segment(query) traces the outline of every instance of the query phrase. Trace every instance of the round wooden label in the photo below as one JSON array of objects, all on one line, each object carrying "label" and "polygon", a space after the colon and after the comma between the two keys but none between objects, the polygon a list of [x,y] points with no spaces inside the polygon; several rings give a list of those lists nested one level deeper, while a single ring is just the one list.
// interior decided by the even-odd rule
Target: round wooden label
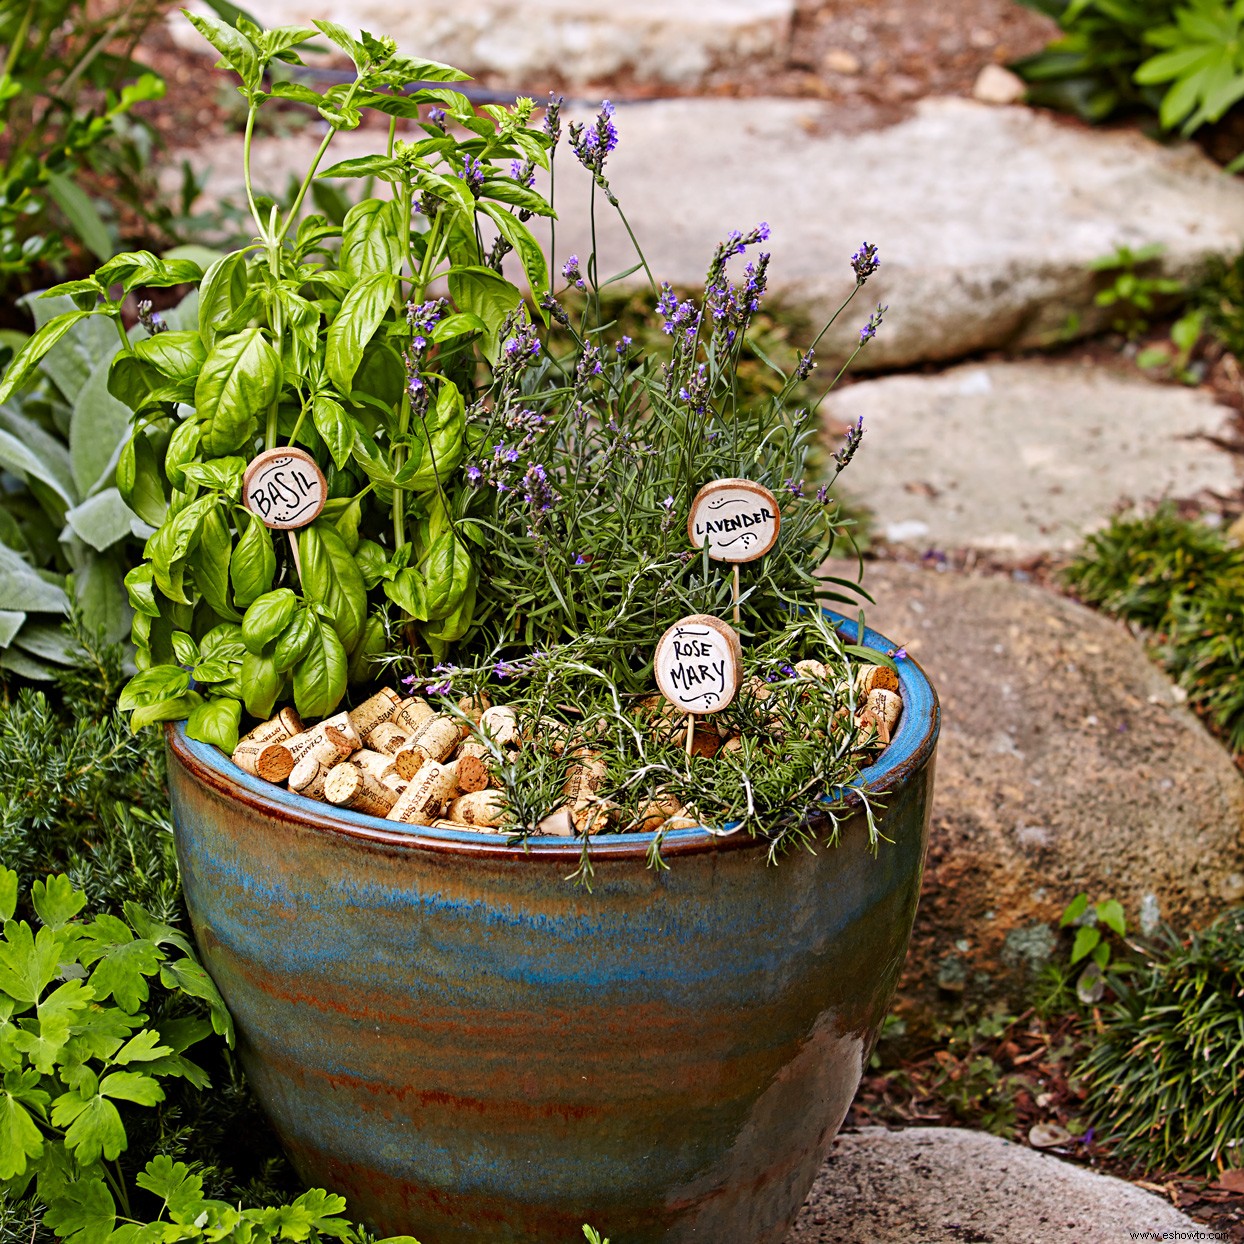
[{"label": "round wooden label", "polygon": [[311,523],[323,510],[327,497],[327,484],[324,476],[311,456],[302,449],[286,447],[263,451],[250,462],[243,477],[242,496],[243,504],[269,528],[288,530],[301,528]]},{"label": "round wooden label", "polygon": [[737,633],[725,623],[709,615],[690,615],[671,626],[658,641],[654,663],[656,679],[662,694],[679,709],[690,714],[705,714],[722,710],[733,700],[741,680],[742,660],[741,644]]},{"label": "round wooden label", "polygon": [[772,548],[780,531],[781,515],[777,500],[769,490],[748,480],[727,478],[709,482],[700,489],[693,501],[688,517],[688,534],[692,544],[699,549],[707,545],[710,558],[732,563],[748,562],[757,559]]}]

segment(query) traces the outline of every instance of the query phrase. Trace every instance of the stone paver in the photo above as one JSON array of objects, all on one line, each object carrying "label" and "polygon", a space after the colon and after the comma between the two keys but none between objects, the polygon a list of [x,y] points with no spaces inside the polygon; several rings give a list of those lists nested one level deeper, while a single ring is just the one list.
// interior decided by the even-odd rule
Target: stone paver
[{"label": "stone paver", "polygon": [[865,444],[843,484],[844,492],[865,502],[876,516],[878,535],[922,549],[966,547],[1015,555],[1076,548],[1085,532],[1103,525],[1122,503],[1142,503],[1166,497],[1225,497],[1239,489],[1240,461],[1207,438],[1228,435],[1233,413],[1204,392],[1080,366],[1033,363],[996,363],[958,367],[938,375],[904,375],[865,381],[832,394],[824,409],[845,425],[864,418]]},{"label": "stone paver", "polygon": [[[1094,279],[1084,265],[1119,245],[1165,244],[1165,272],[1186,277],[1211,253],[1235,253],[1244,234],[1244,189],[1191,146],[1161,147],[1138,134],[1085,130],[1020,107],[1000,108],[956,98],[922,100],[914,117],[882,130],[852,131],[853,115],[818,102],[776,99],[683,99],[619,106],[620,142],[607,171],[658,278],[689,287],[700,283],[714,246],[729,230],[767,221],[773,226],[771,289],[818,321],[828,317],[852,285],[848,258],[863,239],[880,245],[883,266],[823,343],[823,359],[842,355],[877,301],[890,305],[885,326],[860,359],[868,368],[953,359],[987,348],[1025,346],[1055,339],[1071,314],[1079,315],[1081,332],[1101,324],[1104,313],[1093,306]],[[557,267],[570,252],[584,258],[590,247],[587,180],[564,150],[558,186]],[[290,168],[302,171],[318,133],[255,142],[256,175],[272,187],[283,187]],[[213,194],[238,192],[239,141],[235,136],[191,151],[192,164],[214,166]],[[633,255],[621,223],[597,195],[602,274],[630,267]],[[338,141],[331,159],[375,149],[376,134],[355,132]]]},{"label": "stone paver", "polygon": [[879,604],[866,607],[867,622],[907,650],[925,668],[940,696],[943,713],[929,853],[915,930],[900,994],[922,1005],[935,1005],[945,989],[964,991],[974,1000],[1005,994],[1053,950],[1054,938],[1045,927],[1081,889],[1095,899],[1117,897],[1134,928],[1144,903],[1180,927],[1201,924],[1244,896],[1244,779],[1225,751],[1181,702],[1181,695],[1121,625],[1036,585],[889,563],[869,563],[863,581]]},{"label": "stone paver", "polygon": [[988,1134],[948,1128],[904,1129],[867,1128],[840,1136],[786,1244],[1123,1244],[1140,1232],[1157,1232],[1153,1238],[1207,1240],[1206,1229],[1156,1196],[1116,1178],[1107,1177]]},{"label": "stone paver", "polygon": [[[472,73],[501,73],[531,92],[549,78],[572,83],[592,82],[622,73],[643,80],[695,85],[713,68],[776,58],[787,49],[795,7],[794,0],[633,0],[611,5],[571,0],[411,0],[397,6],[376,0],[336,0],[309,8],[298,0],[266,0],[261,13],[266,25],[301,24],[310,16],[334,20],[353,32],[362,29],[394,37],[404,52],[456,65]],[[177,23],[178,38],[193,47],[182,23]]]}]

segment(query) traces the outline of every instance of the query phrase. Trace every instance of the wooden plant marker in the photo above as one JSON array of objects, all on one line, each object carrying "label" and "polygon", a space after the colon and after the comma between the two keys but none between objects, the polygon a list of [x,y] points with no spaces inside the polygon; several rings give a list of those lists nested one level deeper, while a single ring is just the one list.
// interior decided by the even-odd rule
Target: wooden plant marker
[{"label": "wooden plant marker", "polygon": [[258,517],[268,528],[287,531],[296,570],[301,578],[301,567],[294,531],[310,524],[322,511],[327,499],[327,481],[311,455],[295,446],[264,450],[250,462],[243,476],[242,499],[244,506]]},{"label": "wooden plant marker", "polygon": [[776,497],[767,489],[746,479],[724,478],[706,483],[696,495],[689,511],[687,525],[689,539],[696,548],[707,548],[710,559],[733,563],[733,619],[737,625],[740,621],[740,563],[757,560],[773,547],[780,531],[781,513]]},{"label": "wooden plant marker", "polygon": [[691,755],[696,717],[722,710],[731,703],[737,692],[742,672],[742,652],[739,637],[732,627],[709,615],[689,615],[672,625],[658,641],[654,659],[654,671],[660,691],[675,707],[688,714],[687,755]]}]

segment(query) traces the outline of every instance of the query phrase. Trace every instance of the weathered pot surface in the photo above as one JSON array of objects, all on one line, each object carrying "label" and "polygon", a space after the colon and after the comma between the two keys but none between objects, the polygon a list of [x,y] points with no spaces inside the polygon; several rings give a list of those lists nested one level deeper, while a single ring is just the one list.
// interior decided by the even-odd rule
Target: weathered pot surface
[{"label": "weathered pot surface", "polygon": [[[352,1212],[382,1233],[412,1233],[425,1244],[507,1241],[572,1244],[586,1221],[621,1244],[702,1240],[718,1244],[776,1244],[785,1237],[845,1114],[898,979],[914,918],[927,836],[939,712],[935,694],[917,664],[901,662],[904,713],[895,740],[862,779],[885,806],[875,814],[886,840],[873,852],[860,808],[843,824],[840,843],[767,863],[765,843],[685,829],[666,838],[667,872],[645,866],[651,835],[616,836],[593,843],[593,892],[565,880],[580,860],[578,843],[532,838],[525,850],[477,831],[415,829],[315,803],[246,775],[216,750],[169,730],[170,783],[183,884],[200,951],[235,1017],[250,1080],[304,1179],[347,1195]],[[894,646],[871,630],[865,641],[881,651]]]}]

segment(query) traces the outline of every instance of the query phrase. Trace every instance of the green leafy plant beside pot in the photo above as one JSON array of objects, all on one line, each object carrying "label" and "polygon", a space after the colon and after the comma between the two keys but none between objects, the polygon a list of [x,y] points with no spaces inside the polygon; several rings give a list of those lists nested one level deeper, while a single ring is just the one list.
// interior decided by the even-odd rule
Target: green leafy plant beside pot
[{"label": "green leafy plant beside pot", "polygon": [[[26,384],[53,345],[83,322],[112,318],[119,347],[108,367],[108,391],[134,411],[134,432],[119,456],[117,490],[153,529],[141,564],[127,575],[139,672],[121,698],[135,726],[187,718],[190,737],[233,750],[245,712],[263,720],[289,700],[305,718],[325,717],[385,663],[452,713],[463,694],[510,698],[525,727],[544,718],[598,738],[609,773],[605,791],[630,828],[661,785],[672,783],[708,817],[785,839],[858,771],[859,707],[847,663],[858,654],[809,609],[825,599],[853,599],[854,585],[816,578],[842,524],[829,487],[804,478],[815,430],[814,345],[786,375],[747,336],[767,283],[766,225],[731,234],[712,255],[700,300],[657,286],[644,259],[608,278],[595,255],[566,257],[556,291],[532,222],[556,219],[550,202],[563,117],[555,99],[536,125],[532,100],[480,111],[450,86],[403,87],[462,78],[456,69],[399,55],[390,40],[350,35],[332,23],[267,30],[192,17],[236,74],[248,108],[243,167],[257,240],[202,270],[188,260],[121,254],[90,277],[49,291],[76,304],[41,327],[8,369],[0,400]],[[743,569],[737,622],[746,643],[745,687],[720,729],[742,740],[703,777],[675,764],[678,743],[651,708],[653,644],[680,615],[731,611],[731,576],[687,543],[686,513],[701,484],[743,476],[779,495],[783,522],[774,549]],[[251,185],[251,138],[257,113],[272,98],[313,106],[329,128],[287,212],[260,206]],[[285,540],[241,505],[242,474],[259,449],[305,449],[325,474],[328,500],[318,519]],[[509,799],[508,828],[530,834],[570,759],[551,741],[515,757],[492,752]],[[601,318],[601,287],[643,271],[668,350],[645,353]],[[319,95],[295,81],[265,82],[265,70],[319,31],[353,59],[356,77]],[[621,211],[605,170],[619,135],[608,103],[594,120],[566,125],[567,145],[590,176],[590,194]],[[303,209],[316,178],[376,178],[391,185],[391,198],[364,198],[337,224]],[[125,296],[179,283],[195,287],[175,328],[144,309],[143,332],[131,339],[120,317]],[[326,164],[334,134],[358,126],[365,109],[389,119],[384,153]],[[737,368],[753,356],[777,372],[769,401],[740,403]],[[879,265],[875,246],[854,254],[847,305]],[[861,443],[857,426],[834,456],[837,476]],[[885,308],[878,306],[860,331],[859,349],[877,333]],[[812,680],[794,670],[801,658],[830,663]]]}]

